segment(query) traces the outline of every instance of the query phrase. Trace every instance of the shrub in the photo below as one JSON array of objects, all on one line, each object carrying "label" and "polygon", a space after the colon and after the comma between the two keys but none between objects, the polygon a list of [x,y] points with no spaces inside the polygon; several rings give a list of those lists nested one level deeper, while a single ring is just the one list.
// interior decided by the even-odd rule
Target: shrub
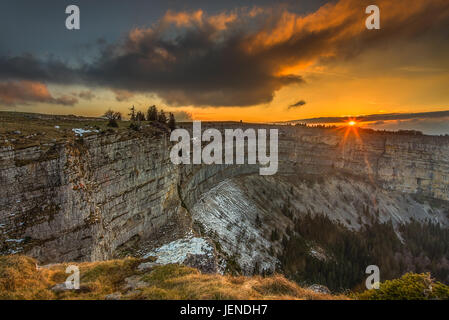
[{"label": "shrub", "polygon": [[416,274],[412,273],[407,273],[398,279],[390,280],[381,283],[379,289],[374,289],[368,290],[356,296],[358,299],[367,300],[416,300],[439,299],[449,299],[449,287],[441,283],[434,280],[429,273]]},{"label": "shrub", "polygon": [[133,130],[138,131],[140,130],[140,126],[137,124],[133,122],[132,122],[129,127],[129,128]]},{"label": "shrub", "polygon": [[112,127],[117,128],[118,126],[118,124],[116,120],[114,119],[110,119],[107,125],[108,127]]}]

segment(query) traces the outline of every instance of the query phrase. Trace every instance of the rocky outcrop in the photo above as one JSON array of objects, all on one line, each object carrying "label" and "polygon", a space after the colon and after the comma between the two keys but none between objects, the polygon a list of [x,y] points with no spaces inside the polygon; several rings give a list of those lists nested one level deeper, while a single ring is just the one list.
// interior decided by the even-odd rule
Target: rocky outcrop
[{"label": "rocky outcrop", "polygon": [[301,128],[299,129],[290,129],[286,135],[293,137],[290,141],[286,139],[281,145],[284,156],[294,167],[305,172],[313,172],[322,173],[333,169],[342,170],[357,176],[364,177],[386,189],[410,193],[418,193],[442,200],[449,200],[449,137],[401,135],[373,133],[333,132],[328,129],[313,129]]},{"label": "rocky outcrop", "polygon": [[109,258],[117,247],[134,237],[144,237],[160,227],[180,208],[176,189],[177,171],[171,164],[168,157],[168,148],[166,139],[141,136],[133,139],[116,135],[95,135],[76,142],[52,146],[55,156],[50,159],[37,148],[18,150],[1,150],[1,184],[0,217],[4,242],[3,253],[11,253],[22,250],[44,262],[75,260],[99,260]]},{"label": "rocky outcrop", "polygon": [[[131,241],[138,242],[145,241],[166,225],[171,218],[180,214],[187,215],[204,193],[228,178],[258,174],[258,168],[254,165],[227,166],[223,165],[196,165],[174,166],[169,159],[170,144],[167,136],[154,137],[143,134],[104,133],[70,141],[19,149],[0,147],[0,250],[3,254],[21,252],[37,258],[43,263],[73,260],[101,260],[113,257],[117,249]],[[380,186],[385,190],[422,195],[445,201],[449,200],[449,139],[444,137],[386,135],[362,133],[357,135],[323,129],[284,126],[280,128],[280,167],[278,176],[316,174],[324,177],[333,172],[341,172]],[[241,124],[226,124],[227,127],[237,127]]]}]

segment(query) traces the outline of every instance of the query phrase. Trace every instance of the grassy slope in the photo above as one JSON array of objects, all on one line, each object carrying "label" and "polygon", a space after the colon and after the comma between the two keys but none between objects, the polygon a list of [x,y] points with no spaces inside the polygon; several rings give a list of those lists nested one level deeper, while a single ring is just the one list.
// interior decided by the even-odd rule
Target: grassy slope
[{"label": "grassy slope", "polygon": [[[76,263],[80,267],[81,281],[81,286],[80,290],[58,293],[51,290],[52,287],[65,281],[68,275],[64,271],[69,264],[58,264],[46,267],[37,267],[35,260],[27,256],[0,256],[0,299],[104,299],[108,294],[116,293],[122,299],[348,299],[342,295],[337,296],[316,293],[310,290],[303,288],[279,275],[264,278],[258,276],[254,277],[211,275],[202,274],[195,269],[177,265],[158,266],[146,271],[138,271],[137,267],[143,260],[132,258],[99,262]],[[130,278],[141,285],[137,288],[127,287]]]},{"label": "grassy slope", "polygon": [[[72,116],[60,116],[50,115],[32,114],[13,112],[4,112],[0,111],[0,147],[9,146],[16,150],[36,146],[40,146],[44,151],[48,144],[63,143],[76,139],[75,133],[71,130],[77,128],[92,131],[89,133],[85,133],[83,137],[94,135],[109,133],[121,134],[129,138],[139,134],[133,130],[130,130],[131,121],[117,121],[118,128],[112,128],[108,126],[108,121],[100,118],[91,118]],[[160,127],[162,126],[156,123],[142,122],[142,132],[148,137],[161,132]],[[95,130],[99,131],[96,134]]]}]

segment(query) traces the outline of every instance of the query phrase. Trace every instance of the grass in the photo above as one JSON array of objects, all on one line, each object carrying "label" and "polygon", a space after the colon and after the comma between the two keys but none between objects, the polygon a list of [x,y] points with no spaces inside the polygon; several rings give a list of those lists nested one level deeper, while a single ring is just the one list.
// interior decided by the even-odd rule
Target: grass
[{"label": "grass", "polygon": [[[25,148],[33,146],[37,146],[42,144],[63,141],[74,137],[73,128],[79,128],[102,129],[106,131],[107,121],[102,119],[88,118],[83,118],[72,116],[57,116],[33,114],[10,112],[0,112],[0,145],[12,145],[17,149]],[[54,127],[59,125],[59,128]]]},{"label": "grass", "polygon": [[287,299],[291,300],[302,299],[345,299],[345,296],[336,296],[319,294],[307,289],[304,289],[280,275],[276,275],[266,278],[258,276],[249,277],[212,274],[201,274],[198,270],[184,266],[172,265],[168,265],[159,267],[147,275],[142,279],[150,285],[129,297],[133,299],[180,299],[203,300],[223,300],[262,299]]},{"label": "grass", "polygon": [[15,255],[0,257],[0,299],[40,300],[59,299],[103,299],[105,295],[118,291],[125,282],[125,278],[133,275],[136,271],[137,265],[142,261],[130,258],[119,260],[113,260],[104,262],[82,263],[72,263],[79,267],[81,278],[80,280],[81,286],[80,290],[60,293],[57,293],[51,290],[52,287],[65,281],[69,275],[65,273],[66,268],[71,264],[67,263],[54,265],[47,267],[37,267],[36,260],[24,256]]},{"label": "grass", "polygon": [[[133,258],[96,262],[72,263],[80,267],[80,289],[63,292],[54,292],[51,288],[66,281],[68,275],[64,272],[71,263],[56,264],[45,267],[38,267],[35,260],[24,256],[14,255],[12,256],[0,256],[0,300],[101,300],[114,293],[122,299],[135,300],[155,300],[159,299],[170,300],[186,299],[191,300],[281,300],[345,300],[351,298],[365,300],[409,300],[432,299],[449,299],[449,287],[436,281],[428,274],[406,274],[400,278],[383,282],[378,290],[371,289],[361,293],[352,293],[348,296],[342,295],[321,294],[301,287],[280,274],[267,277],[255,276],[251,277],[211,274],[201,274],[197,269],[175,264],[160,266],[144,271],[139,271],[138,266],[147,260]],[[129,279],[139,283],[138,287],[129,287]]]},{"label": "grass", "polygon": [[[77,140],[75,134],[71,129],[79,128],[92,131],[83,135],[84,138],[94,134],[117,133],[129,138],[139,133],[130,129],[130,121],[117,121],[118,127],[112,128],[108,126],[108,120],[100,118],[90,118],[71,115],[65,116],[38,114],[14,112],[6,112],[0,111],[0,146],[11,146],[15,149],[23,149],[35,146],[39,146],[43,151],[47,146],[49,150],[55,143],[62,143]],[[154,125],[148,122],[142,122],[142,132],[152,135],[160,133],[160,126]],[[98,129],[98,133],[93,132]]]},{"label": "grass", "polygon": [[0,299],[50,299],[53,297],[51,292],[48,291],[48,287],[52,284],[49,278],[49,274],[46,272],[36,272],[36,265],[34,260],[23,256],[11,256],[9,257],[0,257]]},{"label": "grass", "polygon": [[[16,255],[0,257],[0,299],[41,300],[62,300],[79,299],[84,300],[105,299],[107,295],[114,293],[120,294],[122,299],[191,299],[195,300],[212,299],[348,299],[342,295],[337,296],[316,293],[310,290],[302,288],[280,275],[276,275],[266,278],[258,276],[252,277],[219,275],[215,274],[201,274],[198,270],[184,266],[176,265],[158,266],[146,271],[139,271],[137,266],[146,260],[130,258],[100,262],[75,263],[80,269],[80,289],[58,293],[50,289],[56,285],[63,283],[68,276],[65,271],[69,263],[58,264],[45,267],[37,267],[35,259]],[[137,278],[142,285],[139,289],[126,287],[128,277]]]}]

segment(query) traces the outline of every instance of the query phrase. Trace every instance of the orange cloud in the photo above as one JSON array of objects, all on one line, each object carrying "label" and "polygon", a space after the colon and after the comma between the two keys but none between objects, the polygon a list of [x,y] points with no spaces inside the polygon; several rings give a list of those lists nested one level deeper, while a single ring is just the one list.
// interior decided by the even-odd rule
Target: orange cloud
[{"label": "orange cloud", "polygon": [[[395,1],[387,0],[380,0],[376,1],[381,13],[381,30],[368,31],[365,26],[366,13],[364,9],[372,2],[356,0],[341,0],[333,4],[328,3],[313,13],[306,15],[296,14],[284,9],[277,11],[272,8],[263,9],[259,8],[256,13],[250,16],[259,16],[266,21],[263,27],[252,34],[248,34],[242,46],[250,54],[256,56],[260,54],[278,56],[272,60],[273,67],[278,69],[278,74],[285,74],[287,70],[297,70],[306,67],[322,58],[344,56],[354,54],[375,44],[375,42],[384,43],[390,39],[399,38],[405,39],[423,34],[434,29],[446,29],[449,21],[449,2],[444,0]],[[297,49],[297,54],[293,54],[293,49]]]},{"label": "orange cloud", "polygon": [[[0,79],[37,80],[47,83],[70,84],[92,84],[116,90],[118,100],[127,100],[135,93],[154,93],[167,104],[182,106],[220,107],[251,106],[270,103],[281,89],[305,83],[302,74],[313,69],[318,70],[324,75],[331,62],[343,63],[373,49],[395,45],[400,42],[412,43],[426,38],[432,40],[432,46],[446,40],[449,26],[449,2],[445,0],[428,0],[406,1],[376,0],[381,12],[381,30],[369,30],[365,28],[366,6],[373,3],[365,0],[342,0],[330,2],[311,14],[301,14],[291,11],[286,7],[257,7],[250,9],[237,9],[210,15],[202,10],[187,12],[168,12],[148,28],[137,28],[131,31],[123,41],[102,50],[102,55],[92,63],[74,71],[62,63],[54,64],[28,57],[10,59],[0,59]],[[415,58],[419,60],[419,52],[410,52]],[[328,72],[328,78],[335,77]]]},{"label": "orange cloud", "polygon": [[69,96],[63,96],[56,98],[52,96],[45,84],[39,82],[27,81],[19,81],[13,82],[4,82],[0,83],[0,104],[9,106],[22,105],[27,105],[31,103],[44,103],[57,104],[69,106],[72,106],[78,102],[76,98]]}]

